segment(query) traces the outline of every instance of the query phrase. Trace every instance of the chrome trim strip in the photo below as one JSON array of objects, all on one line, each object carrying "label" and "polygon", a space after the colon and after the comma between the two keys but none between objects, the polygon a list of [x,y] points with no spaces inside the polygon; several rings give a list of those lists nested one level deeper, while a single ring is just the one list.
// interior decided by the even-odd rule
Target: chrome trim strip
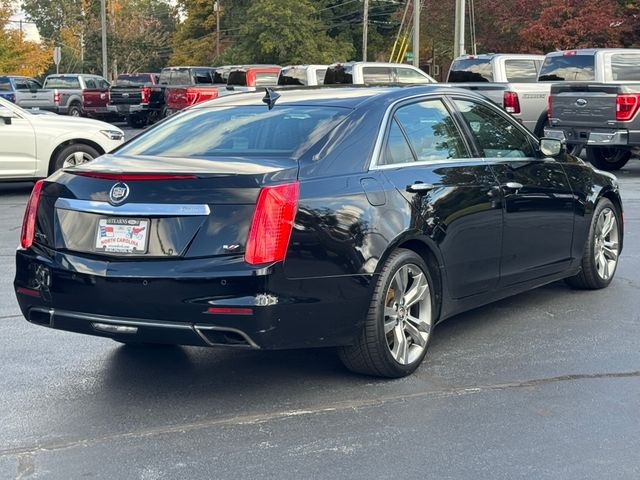
[{"label": "chrome trim strip", "polygon": [[55,208],[60,209],[91,213],[111,215],[136,216],[149,216],[153,217],[164,216],[206,216],[210,215],[211,211],[209,206],[205,204],[162,204],[140,203],[127,203],[116,206],[106,202],[62,198],[58,198],[55,204]]},{"label": "chrome trim strip", "polygon": [[101,323],[109,323],[119,325],[149,327],[156,327],[174,329],[184,329],[191,330],[191,325],[187,324],[165,321],[167,322],[149,321],[138,319],[134,319],[111,317],[99,315],[73,312],[53,309],[40,309],[36,307],[33,309],[49,312],[53,320],[57,316],[61,316]]},{"label": "chrome trim strip", "polygon": [[[234,328],[213,326],[207,325],[195,325],[193,327],[198,334],[208,345],[213,346],[231,347],[240,348],[248,348],[259,349],[260,347],[244,332],[240,330]],[[211,330],[225,332],[230,332],[238,334],[242,337],[247,341],[248,345],[221,344],[212,342],[203,334],[201,330]]]}]

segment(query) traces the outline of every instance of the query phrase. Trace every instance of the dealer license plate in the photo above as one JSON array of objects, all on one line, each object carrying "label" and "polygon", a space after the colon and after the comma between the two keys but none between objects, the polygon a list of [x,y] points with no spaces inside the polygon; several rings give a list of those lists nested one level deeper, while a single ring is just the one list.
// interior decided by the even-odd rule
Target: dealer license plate
[{"label": "dealer license plate", "polygon": [[121,253],[126,254],[145,253],[147,249],[147,241],[149,225],[149,220],[145,219],[117,218],[103,218],[99,220],[96,238],[95,248],[100,251],[112,253]]}]

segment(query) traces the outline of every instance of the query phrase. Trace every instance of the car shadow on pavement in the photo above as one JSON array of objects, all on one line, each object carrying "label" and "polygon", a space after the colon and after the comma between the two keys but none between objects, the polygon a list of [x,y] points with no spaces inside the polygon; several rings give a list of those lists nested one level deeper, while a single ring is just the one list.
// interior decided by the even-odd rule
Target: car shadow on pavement
[{"label": "car shadow on pavement", "polygon": [[0,182],[0,197],[4,196],[15,195],[29,195],[33,188],[34,182]]}]

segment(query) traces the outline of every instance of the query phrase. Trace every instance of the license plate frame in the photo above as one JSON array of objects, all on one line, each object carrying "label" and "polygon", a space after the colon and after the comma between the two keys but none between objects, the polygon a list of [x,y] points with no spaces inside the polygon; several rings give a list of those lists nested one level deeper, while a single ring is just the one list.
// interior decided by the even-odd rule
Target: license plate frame
[{"label": "license plate frame", "polygon": [[106,216],[98,219],[95,234],[94,250],[101,253],[133,256],[138,255],[144,255],[148,253],[150,219],[146,218],[118,217],[110,217]]}]

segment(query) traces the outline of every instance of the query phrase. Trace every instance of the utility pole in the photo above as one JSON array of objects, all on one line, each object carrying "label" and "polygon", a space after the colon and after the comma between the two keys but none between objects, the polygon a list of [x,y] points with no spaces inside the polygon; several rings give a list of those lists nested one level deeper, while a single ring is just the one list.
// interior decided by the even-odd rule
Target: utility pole
[{"label": "utility pole", "polygon": [[367,54],[368,32],[369,10],[369,0],[364,0],[363,23],[363,36],[362,45],[363,61],[367,62]]},{"label": "utility pole", "polygon": [[456,0],[455,21],[455,28],[454,51],[454,59],[466,53],[465,48],[465,0]]},{"label": "utility pole", "polygon": [[101,0],[101,22],[102,50],[102,65],[103,63],[102,72],[103,76],[106,80],[108,77],[108,73],[107,50],[107,34],[106,11],[106,0]]},{"label": "utility pole", "polygon": [[217,0],[214,4],[214,10],[216,13],[216,59],[219,58],[220,54],[220,5],[219,0]]},{"label": "utility pole", "polygon": [[421,0],[414,0],[413,23],[414,28],[413,45],[413,65],[419,68],[419,56],[420,34],[420,18]]}]

